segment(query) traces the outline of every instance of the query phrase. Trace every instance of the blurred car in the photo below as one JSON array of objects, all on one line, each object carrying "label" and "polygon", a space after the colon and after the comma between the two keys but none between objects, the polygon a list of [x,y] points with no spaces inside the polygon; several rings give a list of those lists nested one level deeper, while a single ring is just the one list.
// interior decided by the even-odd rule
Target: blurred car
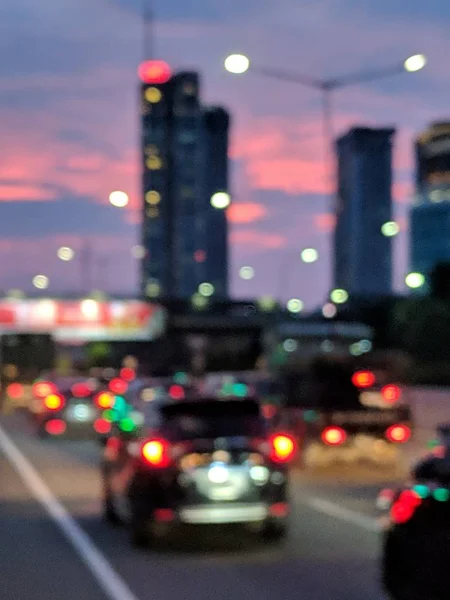
[{"label": "blurred car", "polygon": [[411,483],[398,490],[383,490],[378,499],[378,506],[384,514],[384,529],[382,556],[382,578],[385,589],[393,600],[445,600],[450,597],[450,577],[449,573],[450,557],[450,426],[439,427],[439,442],[428,456],[414,466]]},{"label": "blurred car", "polygon": [[144,545],[152,541],[157,526],[164,525],[167,531],[178,525],[249,524],[256,526],[265,538],[280,539],[286,534],[289,508],[288,491],[289,466],[296,452],[296,441],[287,433],[270,434],[261,412],[259,402],[253,399],[196,399],[146,402],[143,408],[143,423],[132,432],[116,429],[105,445],[102,466],[105,516],[110,523],[124,522],[128,524],[133,544]]},{"label": "blurred car", "polygon": [[404,398],[404,392],[401,386],[386,379],[383,373],[376,373],[366,369],[353,371],[350,364],[338,362],[329,364],[317,372],[309,382],[309,394],[315,401],[301,411],[299,435],[307,441],[303,454],[305,466],[316,467],[324,467],[336,463],[364,463],[389,466],[397,466],[402,458],[401,447],[412,439],[413,427],[411,410]]},{"label": "blurred car", "polygon": [[[101,408],[98,403],[104,400],[105,393],[93,389],[93,385],[84,379],[76,381],[53,383],[45,382],[45,389],[43,386],[36,392],[43,397],[37,397],[37,406],[34,415],[39,436],[44,438],[57,436],[72,435],[87,437],[93,437],[99,426],[103,421],[101,417]],[[113,402],[112,395],[108,395],[109,406]],[[105,423],[105,427],[110,425]]]}]

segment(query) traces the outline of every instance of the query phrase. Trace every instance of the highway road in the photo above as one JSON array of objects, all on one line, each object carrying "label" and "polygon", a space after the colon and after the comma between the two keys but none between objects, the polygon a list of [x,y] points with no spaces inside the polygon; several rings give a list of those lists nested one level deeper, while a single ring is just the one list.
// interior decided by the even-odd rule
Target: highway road
[{"label": "highway road", "polygon": [[381,600],[383,596],[377,582],[377,557],[379,549],[379,535],[374,505],[375,493],[395,475],[341,474],[338,482],[335,473],[312,477],[302,472],[294,473],[292,488],[293,504],[291,532],[286,542],[280,545],[265,545],[250,535],[221,530],[196,532],[157,550],[138,551],[130,547],[125,530],[109,528],[101,519],[100,486],[97,468],[99,449],[94,442],[53,440],[41,441],[36,439],[27,421],[20,414],[0,418],[0,563],[2,572],[1,597],[17,600],[208,600]]}]

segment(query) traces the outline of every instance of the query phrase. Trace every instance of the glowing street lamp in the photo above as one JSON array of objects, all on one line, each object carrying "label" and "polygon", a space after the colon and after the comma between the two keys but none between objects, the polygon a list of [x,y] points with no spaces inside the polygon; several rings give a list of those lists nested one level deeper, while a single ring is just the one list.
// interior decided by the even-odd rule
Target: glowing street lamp
[{"label": "glowing street lamp", "polygon": [[426,56],[422,54],[418,54],[408,57],[404,62],[404,69],[408,72],[416,72],[422,69],[426,66],[427,62]]},{"label": "glowing street lamp", "polygon": [[242,74],[246,72],[250,67],[250,61],[248,57],[242,54],[232,54],[227,57],[224,62],[224,66],[227,71],[233,74]]},{"label": "glowing street lamp", "polygon": [[289,312],[294,313],[299,313],[303,310],[304,306],[304,305],[303,301],[297,298],[291,298],[287,303],[287,308]]},{"label": "glowing street lamp", "polygon": [[331,291],[330,297],[331,301],[335,304],[342,304],[346,303],[349,297],[349,295],[347,291],[343,289],[335,289]]},{"label": "glowing street lamp", "polygon": [[60,247],[57,251],[57,255],[60,260],[65,262],[69,262],[70,261],[74,258],[75,254],[74,250],[72,248],[68,247]]},{"label": "glowing street lamp", "polygon": [[127,206],[129,202],[129,198],[128,194],[122,191],[112,191],[109,197],[110,204],[114,206],[120,208],[126,207]]},{"label": "glowing street lamp", "polygon": [[304,263],[313,263],[317,261],[319,257],[319,254],[317,250],[313,248],[305,248],[301,253],[301,258]]},{"label": "glowing street lamp", "polygon": [[131,248],[131,253],[134,258],[138,260],[142,260],[146,255],[146,250],[144,246],[140,245],[136,245]]},{"label": "glowing street lamp", "polygon": [[32,281],[33,285],[35,288],[43,290],[43,289],[47,289],[49,285],[49,279],[47,276],[43,275],[40,274],[35,276]]},{"label": "glowing street lamp", "polygon": [[399,225],[394,221],[388,221],[382,225],[381,230],[382,234],[386,237],[393,237],[397,235],[399,233],[400,229]]},{"label": "glowing street lamp", "polygon": [[244,266],[239,270],[239,274],[241,278],[241,279],[248,280],[249,280],[253,279],[255,275],[255,271],[253,267],[249,266]]},{"label": "glowing street lamp", "polygon": [[231,202],[230,195],[226,192],[217,192],[212,195],[210,202],[212,206],[217,209],[223,210],[229,207]]},{"label": "glowing street lamp", "polygon": [[415,272],[413,272],[408,274],[405,278],[405,282],[407,286],[411,289],[417,289],[421,287],[425,284],[425,278],[423,274]]}]

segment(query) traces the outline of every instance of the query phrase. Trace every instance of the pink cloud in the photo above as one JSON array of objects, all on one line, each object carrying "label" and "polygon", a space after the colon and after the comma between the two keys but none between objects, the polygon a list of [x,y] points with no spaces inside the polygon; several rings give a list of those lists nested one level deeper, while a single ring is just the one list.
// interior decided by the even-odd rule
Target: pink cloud
[{"label": "pink cloud", "polygon": [[235,230],[231,232],[230,237],[232,243],[261,249],[262,248],[277,249],[285,247],[287,245],[287,241],[285,237],[279,234],[271,234],[260,232],[256,230],[244,229],[246,230]]}]

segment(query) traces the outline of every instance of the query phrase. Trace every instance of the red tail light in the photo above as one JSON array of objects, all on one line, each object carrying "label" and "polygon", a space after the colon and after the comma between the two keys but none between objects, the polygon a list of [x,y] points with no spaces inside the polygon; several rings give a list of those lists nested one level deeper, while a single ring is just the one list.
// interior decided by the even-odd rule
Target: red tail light
[{"label": "red tail light", "polygon": [[372,372],[368,371],[359,371],[354,373],[352,377],[352,382],[355,387],[364,388],[368,388],[374,385],[376,380],[375,376]]},{"label": "red tail light", "polygon": [[287,434],[276,434],[270,437],[270,456],[271,460],[277,463],[287,463],[293,459],[297,450],[297,442],[293,437]]},{"label": "red tail light", "polygon": [[99,434],[106,434],[110,432],[111,430],[111,423],[105,419],[97,419],[94,423],[93,427],[95,431]]},{"label": "red tail light", "polygon": [[72,395],[76,398],[85,398],[89,396],[92,392],[92,388],[86,383],[77,383],[72,386],[71,391]]},{"label": "red tail light", "polygon": [[342,444],[347,440],[347,435],[345,431],[340,427],[330,426],[323,430],[321,437],[322,441],[326,444],[330,446],[337,446]]},{"label": "red tail light", "polygon": [[171,460],[169,452],[170,446],[166,440],[162,439],[151,439],[143,444],[141,452],[144,461],[151,466],[161,468],[169,466]]},{"label": "red tail light", "polygon": [[46,382],[42,381],[34,384],[33,387],[33,393],[35,397],[40,398],[44,398],[49,395],[57,393],[57,386],[50,382]]},{"label": "red tail light", "polygon": [[133,381],[136,377],[136,374],[134,370],[128,367],[125,367],[121,369],[120,374],[121,379],[127,382]]},{"label": "red tail light", "polygon": [[10,398],[14,399],[18,399],[22,398],[24,391],[23,386],[19,383],[11,383],[7,388],[7,394]]},{"label": "red tail light", "polygon": [[112,408],[114,404],[114,396],[111,394],[107,392],[102,392],[98,394],[97,394],[95,398],[94,399],[95,404],[100,408],[106,410]]},{"label": "red tail light", "polygon": [[63,396],[59,394],[54,393],[45,397],[44,402],[45,407],[49,410],[56,411],[61,410],[65,403]]},{"label": "red tail light", "polygon": [[392,506],[390,514],[393,522],[397,524],[402,524],[407,522],[411,519],[422,500],[418,494],[411,490],[406,490],[401,493],[399,497]]},{"label": "red tail light", "polygon": [[61,435],[65,433],[67,426],[65,422],[63,420],[59,419],[53,419],[49,421],[45,424],[45,428],[46,432],[50,435]]},{"label": "red tail light", "polygon": [[109,389],[112,393],[120,395],[126,393],[126,392],[128,388],[128,383],[125,381],[119,378],[113,378],[109,383]]},{"label": "red tail light", "polygon": [[262,412],[264,417],[269,420],[275,417],[277,410],[276,406],[268,404],[262,407]]},{"label": "red tail light", "polygon": [[405,425],[397,424],[392,426],[387,429],[385,434],[387,439],[392,442],[397,443],[404,443],[408,441],[411,437],[411,429]]},{"label": "red tail light", "polygon": [[383,387],[381,391],[382,396],[385,401],[389,403],[396,403],[400,399],[401,395],[401,389],[396,385],[390,384]]},{"label": "red tail light", "polygon": [[185,398],[185,392],[183,387],[179,385],[175,384],[171,386],[170,387],[168,392],[170,397],[175,400],[180,400]]}]

